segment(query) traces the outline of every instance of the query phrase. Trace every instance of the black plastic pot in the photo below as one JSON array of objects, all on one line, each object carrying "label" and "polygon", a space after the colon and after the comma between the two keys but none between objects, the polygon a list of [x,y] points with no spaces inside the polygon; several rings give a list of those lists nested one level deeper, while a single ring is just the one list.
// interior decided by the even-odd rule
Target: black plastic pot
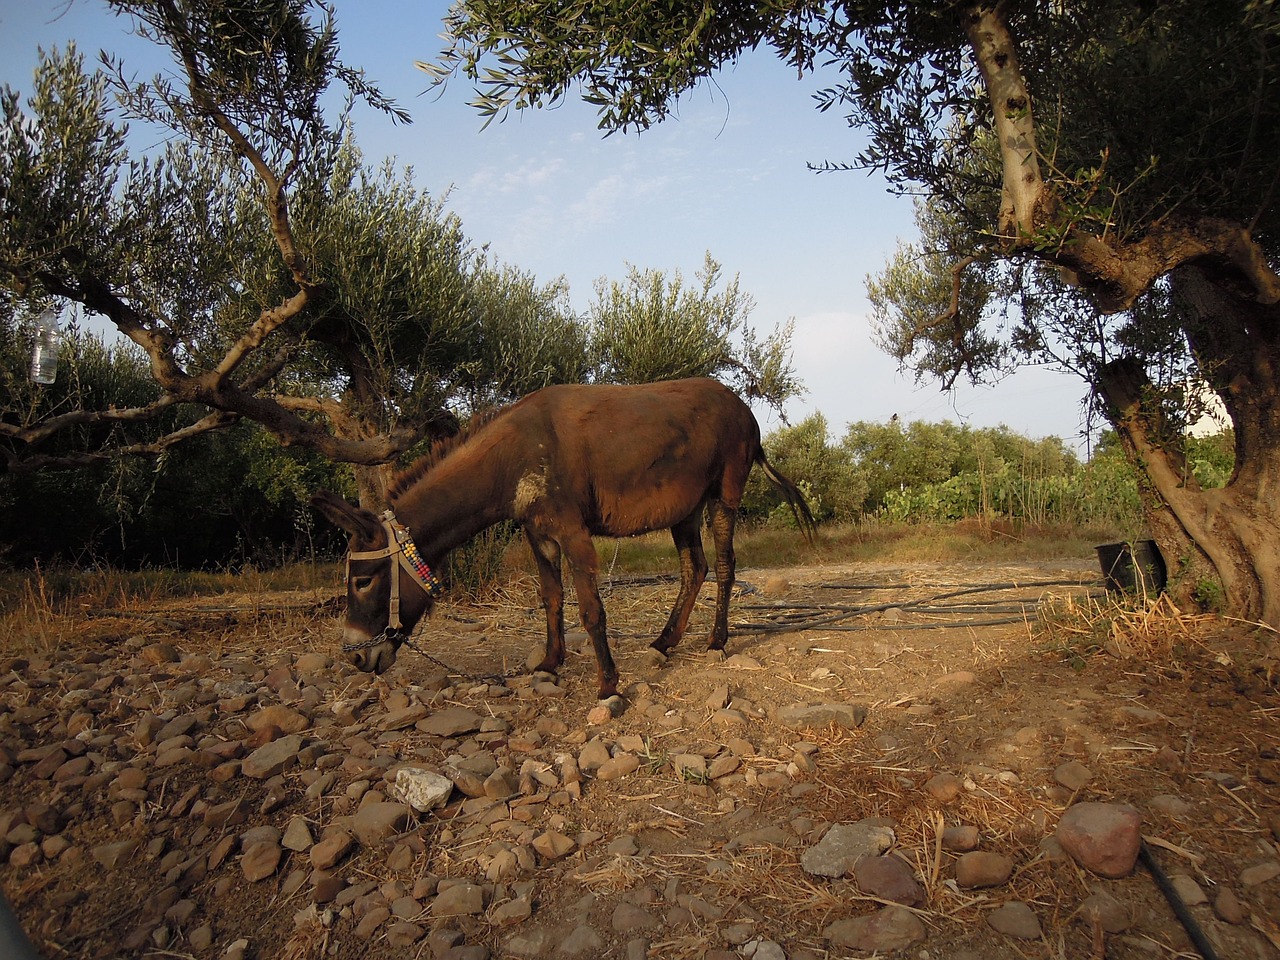
[{"label": "black plastic pot", "polygon": [[1163,591],[1167,581],[1166,567],[1155,541],[1147,540],[1099,545],[1095,547],[1108,590],[1153,595]]}]

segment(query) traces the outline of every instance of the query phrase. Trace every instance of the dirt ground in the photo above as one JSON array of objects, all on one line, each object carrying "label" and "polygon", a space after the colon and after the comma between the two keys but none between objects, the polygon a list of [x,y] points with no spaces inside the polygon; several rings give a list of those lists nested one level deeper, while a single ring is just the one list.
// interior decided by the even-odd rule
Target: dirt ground
[{"label": "dirt ground", "polygon": [[[925,935],[899,952],[920,960],[984,958],[1154,958],[1202,956],[1146,866],[1113,881],[1086,874],[1051,843],[1062,811],[1082,799],[1134,805],[1157,866],[1189,896],[1192,924],[1220,957],[1280,958],[1280,648],[1272,631],[1209,617],[1177,618],[1166,607],[1118,606],[1101,589],[1095,564],[1072,560],[1054,563],[873,565],[740,571],[727,656],[704,652],[711,588],[705,588],[689,634],[667,662],[647,651],[675,590],[664,577],[610,581],[605,602],[628,707],[619,716],[594,724],[595,661],[579,633],[557,684],[536,686],[521,672],[544,632],[532,581],[514,583],[501,601],[478,606],[445,601],[415,639],[439,664],[406,650],[383,678],[363,676],[340,661],[334,597],[239,597],[112,615],[96,610],[56,649],[15,653],[0,664],[0,885],[43,957],[417,957],[836,958],[868,955],[831,934],[833,923],[884,909],[853,877],[812,876],[801,862],[830,826],[882,817],[925,892],[914,913]],[[382,845],[359,845],[332,870],[312,870],[307,853],[289,848],[265,877],[249,879],[246,833],[304,817],[317,837],[375,792],[390,798],[395,769],[409,763],[443,771],[449,758],[480,753],[524,775],[519,794],[497,805],[459,794]],[[247,777],[237,767],[257,744],[245,718],[278,702],[304,717],[303,752],[275,781]],[[943,829],[976,826],[980,848],[1009,857],[1013,876],[995,887],[965,888],[954,881],[957,854],[940,843]],[[449,737],[386,722],[392,712],[419,705],[434,713],[462,706],[496,722]],[[637,769],[616,779],[571,779],[565,763],[597,739],[614,754],[638,757]],[[789,726],[788,707],[851,704],[866,710],[860,725]],[[456,879],[482,886],[485,909],[442,918],[432,905]],[[1029,905],[1040,927],[1030,939],[994,930],[991,914],[1011,900]],[[1114,897],[1126,919],[1107,928],[1080,915],[1081,902],[1100,891]],[[139,732],[191,715],[188,740],[167,752]],[[510,872],[494,868],[496,840],[519,856]],[[555,833],[573,843],[551,855],[531,838]],[[393,908],[383,924],[367,920],[376,900]],[[937,788],[939,773],[960,783],[953,795]],[[237,817],[209,816],[234,800]],[[719,769],[679,763],[696,755]],[[521,673],[500,684],[482,674]],[[118,857],[112,843],[138,840]]]}]

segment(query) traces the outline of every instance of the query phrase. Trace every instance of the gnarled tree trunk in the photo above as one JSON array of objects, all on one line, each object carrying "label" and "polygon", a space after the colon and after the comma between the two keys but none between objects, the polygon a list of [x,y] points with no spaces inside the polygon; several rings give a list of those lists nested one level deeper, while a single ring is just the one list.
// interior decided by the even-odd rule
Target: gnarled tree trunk
[{"label": "gnarled tree trunk", "polygon": [[1224,488],[1201,490],[1182,454],[1178,437],[1170,437],[1142,366],[1132,358],[1113,361],[1101,370],[1098,387],[1128,455],[1141,471],[1140,490],[1149,525],[1170,570],[1170,593],[1179,605],[1212,602],[1231,615],[1280,628],[1280,345],[1280,309],[1239,293],[1231,275],[1216,272],[1211,264],[1181,266],[1173,274],[1174,292],[1189,317],[1185,330],[1206,379],[1223,400],[1235,429],[1236,467]]}]

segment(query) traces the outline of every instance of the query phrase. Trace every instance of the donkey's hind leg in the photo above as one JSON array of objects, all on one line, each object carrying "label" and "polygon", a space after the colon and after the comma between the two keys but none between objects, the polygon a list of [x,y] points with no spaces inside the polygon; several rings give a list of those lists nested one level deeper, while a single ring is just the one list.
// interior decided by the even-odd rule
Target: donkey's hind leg
[{"label": "donkey's hind leg", "polygon": [[733,541],[737,515],[737,509],[720,500],[712,500],[708,508],[716,555],[715,573],[717,585],[714,622],[708,638],[707,648],[711,650],[723,650],[728,637],[728,608],[735,581],[736,563]]},{"label": "donkey's hind leg", "polygon": [[650,646],[665,654],[675,647],[685,632],[698,593],[705,579],[708,567],[701,540],[701,527],[704,510],[701,504],[694,512],[671,528],[672,535],[679,555],[681,586],[668,620],[660,635]]}]

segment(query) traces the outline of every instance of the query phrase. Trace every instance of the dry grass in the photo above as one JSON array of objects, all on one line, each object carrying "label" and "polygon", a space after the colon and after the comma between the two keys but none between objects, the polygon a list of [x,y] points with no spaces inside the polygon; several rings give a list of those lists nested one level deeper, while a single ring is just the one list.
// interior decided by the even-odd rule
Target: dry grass
[{"label": "dry grass", "polygon": [[1101,653],[1122,658],[1138,657],[1144,659],[1166,658],[1176,650],[1199,643],[1205,629],[1221,621],[1216,615],[1183,613],[1165,594],[1153,598],[1106,595],[1068,594],[1050,599],[1040,605],[1037,626],[1032,635],[1033,641],[1060,651],[1078,666],[1088,657]]}]

